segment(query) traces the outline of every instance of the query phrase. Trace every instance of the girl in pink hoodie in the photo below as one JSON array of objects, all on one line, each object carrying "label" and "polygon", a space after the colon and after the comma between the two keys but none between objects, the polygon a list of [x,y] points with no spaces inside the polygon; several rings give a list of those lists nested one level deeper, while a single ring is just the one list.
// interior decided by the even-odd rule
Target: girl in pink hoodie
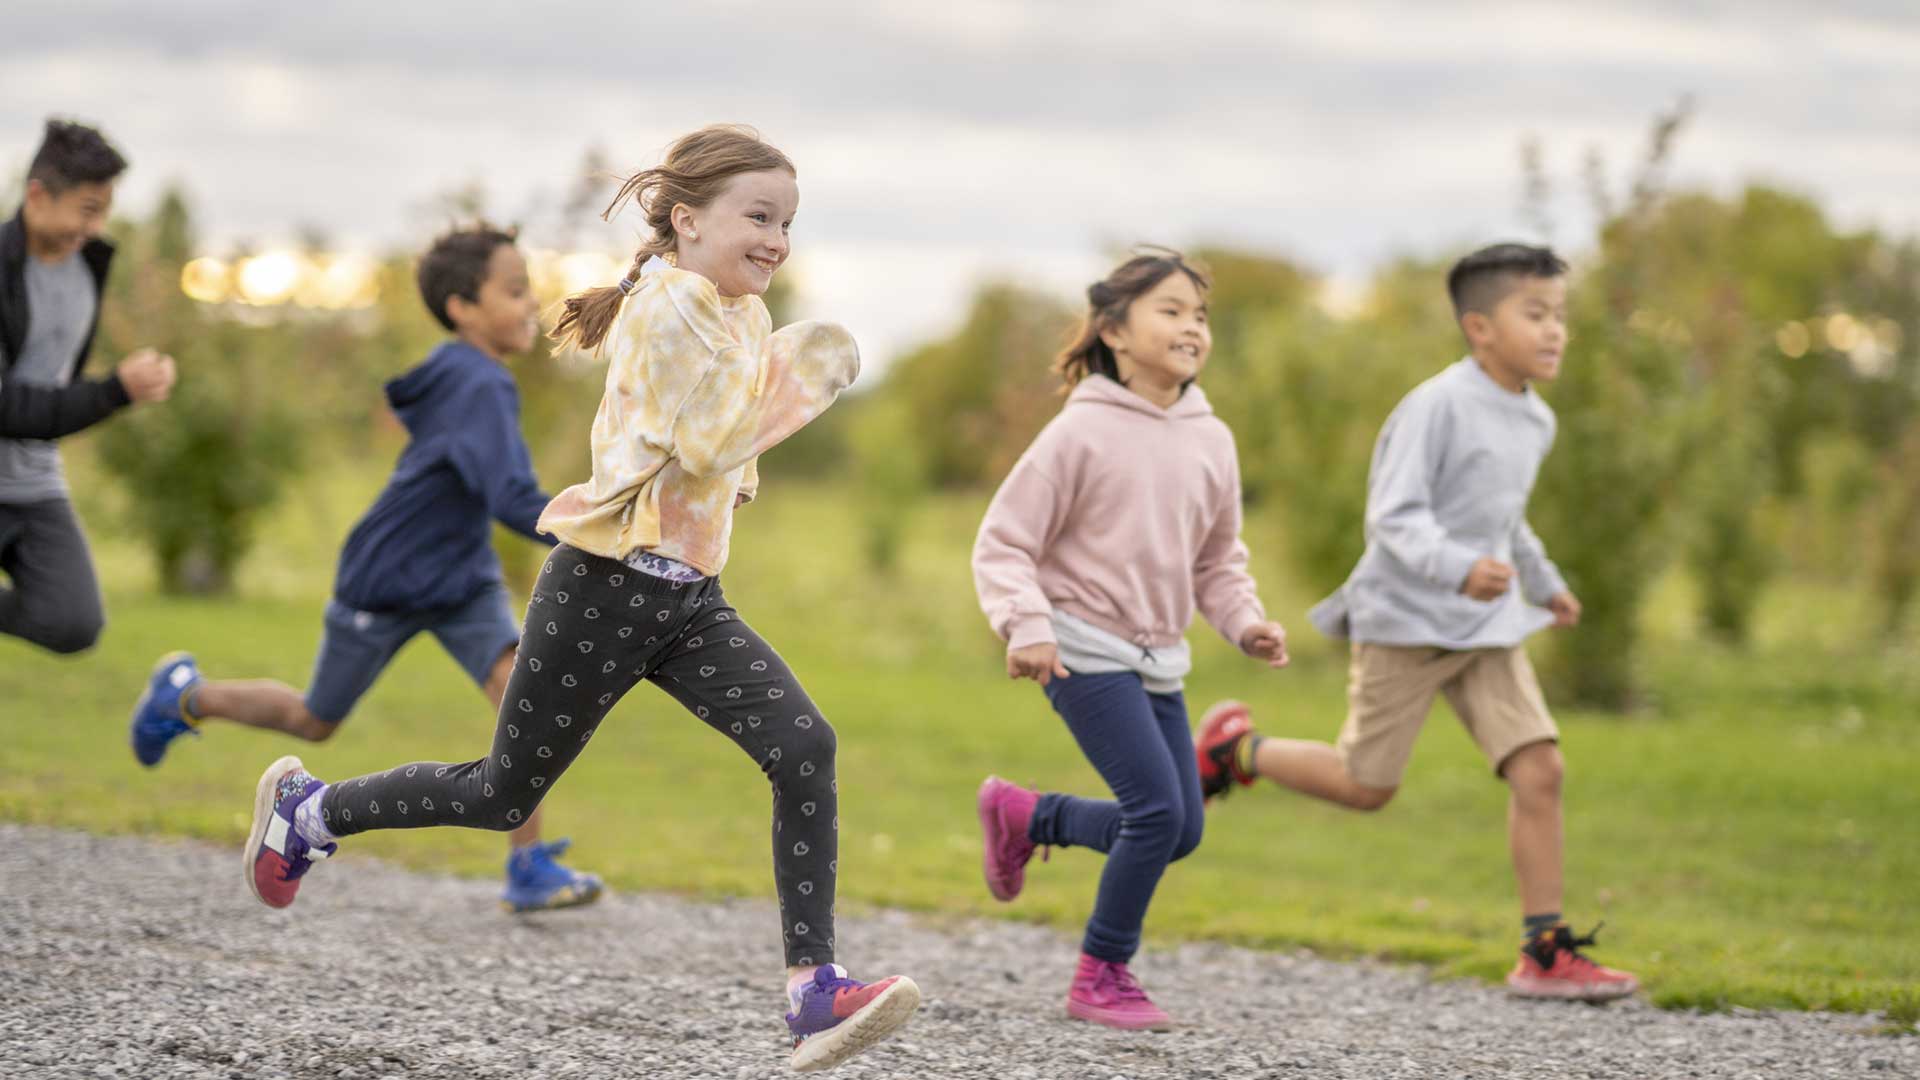
[{"label": "girl in pink hoodie", "polygon": [[1166,866],[1197,848],[1202,832],[1202,799],[1181,683],[1191,664],[1184,634],[1196,609],[1237,648],[1278,668],[1287,663],[1284,629],[1263,614],[1241,538],[1240,479],[1233,437],[1194,382],[1210,351],[1206,274],[1173,251],[1134,256],[1090,289],[1086,324],[1056,366],[1071,390],[1064,409],[1038,436],[997,491],[976,539],[972,562],[979,601],[995,632],[1007,641],[1008,677],[1035,679],[1113,794],[1112,801],[1033,792],[989,776],[978,793],[987,885],[997,900],[1011,900],[1023,886],[1025,866],[1038,845],[1085,846],[1108,855],[1068,999],[1068,1015],[1115,1027],[1163,1029],[1170,1023],[1128,971],[1148,905]]}]

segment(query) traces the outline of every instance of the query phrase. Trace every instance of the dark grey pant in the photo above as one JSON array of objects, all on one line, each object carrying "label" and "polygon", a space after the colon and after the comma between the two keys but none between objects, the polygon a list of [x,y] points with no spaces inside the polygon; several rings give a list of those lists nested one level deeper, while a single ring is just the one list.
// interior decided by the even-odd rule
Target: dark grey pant
[{"label": "dark grey pant", "polygon": [[24,504],[0,504],[0,566],[11,582],[0,590],[0,633],[20,638],[57,653],[70,654],[85,651],[95,644],[104,626],[103,604],[85,536],[70,502],[62,498]]},{"label": "dark grey pant", "polygon": [[553,550],[536,585],[490,752],[485,758],[459,764],[420,762],[332,784],[322,804],[324,819],[337,836],[372,830],[450,825],[507,831],[520,825],[579,754],[614,703],[643,678],[656,684],[748,753],[772,784],[774,873],[789,966],[832,962],[838,826],[835,735],[780,656],[729,608],[716,578],[680,585],[647,575],[625,565],[562,545]]}]

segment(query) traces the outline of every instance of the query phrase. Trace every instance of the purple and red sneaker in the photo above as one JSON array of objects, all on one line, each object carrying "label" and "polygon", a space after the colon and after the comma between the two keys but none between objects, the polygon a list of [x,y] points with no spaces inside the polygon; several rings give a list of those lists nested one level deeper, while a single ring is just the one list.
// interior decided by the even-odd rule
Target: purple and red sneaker
[{"label": "purple and red sneaker", "polygon": [[983,833],[983,872],[990,892],[998,901],[1012,901],[1023,889],[1025,868],[1037,846],[1027,834],[1039,797],[1038,793],[990,775],[978,789],[977,810]]},{"label": "purple and red sneaker", "polygon": [[310,845],[294,826],[294,812],[302,801],[325,784],[307,772],[298,757],[289,755],[276,760],[263,774],[257,786],[252,824],[244,855],[247,884],[260,901],[273,908],[286,908],[294,902],[301,880],[315,860],[326,858],[336,852],[338,844]]},{"label": "purple and red sneaker", "polygon": [[845,968],[834,963],[817,968],[812,978],[799,992],[796,1011],[786,1016],[795,1047],[789,1064],[796,1071],[815,1071],[836,1067],[907,1024],[922,998],[916,982],[905,976],[891,976],[872,983],[862,983],[850,978]]}]

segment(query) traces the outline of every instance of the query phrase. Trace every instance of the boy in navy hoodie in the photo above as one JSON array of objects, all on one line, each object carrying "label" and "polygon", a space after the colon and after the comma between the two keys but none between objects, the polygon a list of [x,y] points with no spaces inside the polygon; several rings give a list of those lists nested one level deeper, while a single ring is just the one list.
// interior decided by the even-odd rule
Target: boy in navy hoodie
[{"label": "boy in navy hoodie", "polygon": [[[418,263],[418,286],[433,317],[455,334],[417,366],[386,385],[387,399],[411,435],[383,492],[350,533],[342,552],[314,673],[305,695],[275,680],[208,681],[185,652],[162,657],[133,714],[129,741],[142,765],[156,766],[172,739],[214,718],[316,741],[329,739],[401,647],[416,634],[430,631],[486,694],[497,715],[515,657],[521,629],[490,540],[494,519],[538,542],[536,523],[549,498],[539,487],[519,425],[519,394],[502,358],[530,348],[539,330],[536,301],[514,234],[482,224],[440,236]],[[568,842],[540,843],[540,813],[511,833],[504,904],[515,912],[574,906],[598,899],[601,881],[557,863]]]}]

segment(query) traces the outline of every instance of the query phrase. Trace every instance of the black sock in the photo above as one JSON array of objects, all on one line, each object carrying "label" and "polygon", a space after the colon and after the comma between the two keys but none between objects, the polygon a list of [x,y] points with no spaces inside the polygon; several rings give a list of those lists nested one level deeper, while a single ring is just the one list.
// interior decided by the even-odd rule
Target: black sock
[{"label": "black sock", "polygon": [[1563,921],[1560,911],[1523,916],[1524,941],[1530,943],[1543,933],[1550,931]]}]

